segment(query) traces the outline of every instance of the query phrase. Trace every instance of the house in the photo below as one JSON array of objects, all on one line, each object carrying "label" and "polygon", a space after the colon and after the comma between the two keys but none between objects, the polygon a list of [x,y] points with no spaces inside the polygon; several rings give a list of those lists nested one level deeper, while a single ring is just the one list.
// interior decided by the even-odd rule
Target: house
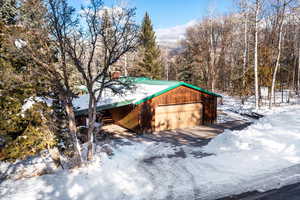
[{"label": "house", "polygon": [[[97,111],[101,111],[106,119],[111,119],[112,122],[121,126],[139,133],[151,132],[174,129],[191,127],[203,124],[212,123],[217,119],[217,98],[222,96],[203,89],[183,82],[173,81],[152,80],[147,78],[132,78],[133,89],[125,91],[123,94],[113,94],[109,91],[105,92],[102,99],[97,105]],[[83,95],[73,101],[76,109],[76,118],[84,124],[84,119],[87,115],[88,101],[88,95]]]}]

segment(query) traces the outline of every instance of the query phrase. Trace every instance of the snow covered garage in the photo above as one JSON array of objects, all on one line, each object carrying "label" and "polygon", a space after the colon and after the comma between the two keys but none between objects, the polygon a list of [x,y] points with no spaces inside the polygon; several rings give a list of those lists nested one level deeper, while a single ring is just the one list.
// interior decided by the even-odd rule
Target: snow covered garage
[{"label": "snow covered garage", "polygon": [[[152,80],[147,78],[135,78],[133,82],[135,88],[122,95],[105,94],[103,99],[98,104],[97,110],[102,112],[104,114],[104,118],[109,119],[114,123],[138,133],[151,132],[191,127],[203,124],[212,123],[217,119],[217,98],[222,96],[183,82],[173,81]],[[84,95],[74,101],[74,105],[78,108],[76,112],[77,118],[83,118],[87,113],[88,95]]]}]

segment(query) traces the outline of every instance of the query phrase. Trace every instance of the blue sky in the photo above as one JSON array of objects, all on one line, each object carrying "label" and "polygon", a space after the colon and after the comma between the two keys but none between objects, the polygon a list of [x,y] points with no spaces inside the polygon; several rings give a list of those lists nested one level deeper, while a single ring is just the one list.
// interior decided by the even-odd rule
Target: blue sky
[{"label": "blue sky", "polygon": [[[146,11],[150,14],[153,24],[156,29],[168,28],[173,26],[185,24],[195,19],[201,19],[201,17],[206,16],[209,7],[215,7],[217,13],[221,13],[230,11],[232,7],[233,0],[127,0],[129,6],[136,7],[137,9],[137,21],[140,22],[144,15]],[[71,5],[79,9],[81,4],[86,2],[86,0],[71,0]],[[106,0],[105,3],[111,4],[112,0]]]},{"label": "blue sky", "polygon": [[207,14],[208,8],[212,6],[216,8],[217,12],[225,12],[229,11],[232,6],[232,0],[130,0],[129,2],[137,8],[137,18],[141,19],[146,11],[150,14],[154,27],[158,29],[165,28],[173,27],[173,26],[185,24],[192,20],[201,18]]},{"label": "blue sky", "polygon": [[[227,13],[233,10],[233,4],[234,0],[121,0],[121,2],[126,1],[130,7],[136,7],[136,19],[138,23],[140,23],[146,11],[148,12],[152,20],[153,25],[156,32],[157,38],[159,42],[163,41],[174,42],[181,38],[184,34],[186,28],[194,24],[198,20],[208,15],[209,8],[213,8],[215,14]],[[70,0],[71,5],[75,7],[76,9],[80,9],[80,5],[86,3],[88,0]],[[104,0],[105,4],[110,5],[117,0]]]}]

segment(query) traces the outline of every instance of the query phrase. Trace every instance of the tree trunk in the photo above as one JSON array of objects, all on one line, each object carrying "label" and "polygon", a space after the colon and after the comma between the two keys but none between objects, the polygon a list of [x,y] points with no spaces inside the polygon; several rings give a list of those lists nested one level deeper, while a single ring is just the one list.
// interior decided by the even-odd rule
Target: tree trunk
[{"label": "tree trunk", "polygon": [[[248,15],[249,14],[245,13],[246,16],[245,17],[244,34],[244,46],[243,63],[243,75],[242,90],[244,90],[246,85],[246,81],[245,76],[247,66],[248,50]],[[244,104],[245,95],[243,93],[242,96],[242,104]]]},{"label": "tree trunk", "polygon": [[214,42],[213,33],[214,35],[213,30],[213,25],[211,20],[210,29],[210,44],[211,48],[210,49],[211,61],[210,65],[211,63],[211,76],[210,74],[211,82],[211,89],[214,93],[215,91],[216,82],[215,77],[215,51]]},{"label": "tree trunk", "polygon": [[255,81],[255,105],[256,109],[259,109],[259,93],[258,76],[258,20],[260,1],[258,0],[256,0],[255,21],[255,42],[254,63]]},{"label": "tree trunk", "polygon": [[166,80],[169,80],[169,74],[170,62],[168,62],[165,64],[165,68]]},{"label": "tree trunk", "polygon": [[272,85],[271,92],[271,96],[269,104],[270,108],[272,107],[272,97],[274,97],[274,105],[275,103],[275,93],[276,77],[277,73],[280,63],[281,51],[282,35],[282,29],[283,25],[281,24],[279,35],[278,52],[278,53],[276,61],[275,69],[273,74]]},{"label": "tree trunk", "polygon": [[296,42],[298,37],[298,34],[297,34],[299,31],[299,25],[298,28],[293,30],[294,31],[293,36],[294,34],[293,42],[294,40],[294,46],[293,50],[294,48],[293,55],[294,59],[292,60],[294,60],[294,64],[292,76],[292,90],[296,92],[297,95],[297,81],[296,83],[297,77],[296,79],[297,74],[296,74],[298,66],[297,64],[298,60],[297,58],[298,54],[298,42]]},{"label": "tree trunk", "polygon": [[297,95],[299,95],[300,87],[300,46],[299,44],[298,51],[298,64],[297,79]]},{"label": "tree trunk", "polygon": [[284,1],[284,5],[282,9],[282,13],[280,25],[279,29],[279,33],[278,48],[278,52],[276,61],[275,70],[274,70],[272,82],[271,95],[269,106],[271,109],[272,105],[272,97],[274,97],[274,104],[275,102],[275,93],[276,77],[278,69],[280,65],[281,50],[281,46],[283,34],[283,26],[285,14],[285,3]]},{"label": "tree trunk", "polygon": [[75,156],[74,154],[75,163],[74,164],[79,167],[82,163],[83,161],[81,156],[81,152],[79,142],[77,136],[77,129],[76,125],[75,116],[73,108],[71,101],[72,100],[67,100],[67,103],[65,103],[65,107],[68,118],[68,123],[69,129],[71,136],[74,149],[75,153],[74,151]]},{"label": "tree trunk", "polygon": [[96,112],[96,105],[97,103],[93,96],[95,95],[92,95],[94,94],[90,95],[89,106],[89,115],[88,132],[88,142],[87,140],[88,147],[87,156],[87,160],[93,160],[93,156],[94,152],[93,153],[94,147],[94,134],[96,118],[97,113]]},{"label": "tree trunk", "polygon": [[127,54],[125,54],[124,57],[125,61],[124,66],[124,76],[126,76],[127,78],[128,74],[128,65]]},{"label": "tree trunk", "polygon": [[212,77],[212,86],[211,84],[212,88],[212,92],[215,92],[216,84],[216,79],[214,74]]}]

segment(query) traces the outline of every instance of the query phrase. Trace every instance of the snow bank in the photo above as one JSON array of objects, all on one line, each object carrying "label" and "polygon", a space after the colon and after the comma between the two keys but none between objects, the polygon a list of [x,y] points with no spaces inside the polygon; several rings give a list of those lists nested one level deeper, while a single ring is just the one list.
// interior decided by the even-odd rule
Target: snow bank
[{"label": "snow bank", "polygon": [[[204,149],[206,152],[213,153],[217,155],[221,155],[225,157],[229,155],[232,159],[234,155],[239,157],[240,161],[244,161],[248,164],[247,168],[255,169],[258,168],[262,170],[274,170],[274,168],[280,168],[289,166],[292,164],[296,164],[300,162],[300,111],[299,107],[291,107],[286,111],[282,111],[277,114],[273,114],[261,119],[253,125],[242,131],[231,131],[227,130],[222,134],[211,141]],[[253,163],[253,166],[248,165]],[[260,166],[257,164],[263,164]],[[257,162],[262,161],[264,162]]]},{"label": "snow bank", "polygon": [[254,105],[252,101],[250,100],[246,101],[244,105],[241,104],[241,100],[238,98],[232,97],[225,94],[222,94],[222,96],[223,104],[219,104],[218,106],[218,110],[217,123],[224,123],[228,121],[242,120],[245,121],[253,122],[254,120],[248,117],[240,115],[243,114],[251,114],[254,110]]},{"label": "snow bank", "polygon": [[[96,160],[88,167],[71,171],[62,171],[55,174],[14,181],[6,180],[0,186],[0,197],[10,200],[23,199],[70,199],[91,200],[95,199],[108,200],[136,200],[151,199],[155,200],[168,199],[214,199],[229,195],[255,190],[267,190],[300,181],[300,106],[291,106],[276,110],[243,131],[228,131],[214,138],[206,147],[174,146],[168,143],[149,141],[132,142],[126,141],[113,145],[113,155],[109,156],[101,151],[101,146],[96,148]],[[200,158],[194,155],[195,150],[213,155]],[[184,152],[186,156],[177,156],[180,151]]]},{"label": "snow bank", "polygon": [[241,120],[250,122],[254,122],[256,120],[247,116],[247,115],[251,115],[255,112],[263,115],[267,115],[284,110],[287,106],[293,105],[300,104],[300,97],[295,94],[294,92],[284,91],[284,97],[281,92],[276,92],[276,104],[269,110],[269,101],[265,98],[261,100],[261,106],[259,110],[255,110],[255,96],[250,97],[241,105],[241,98],[229,96],[225,94],[222,94],[223,100],[223,104],[218,104],[218,114],[217,123],[223,123],[229,121]]},{"label": "snow bank", "polygon": [[8,162],[0,162],[0,184],[2,179],[8,179],[17,180],[21,178],[30,177],[39,175],[47,173],[52,173],[58,170],[58,168],[51,157],[49,151],[47,150],[43,150],[39,155],[32,157],[27,158],[29,159],[23,160],[16,160],[16,161],[12,163]]}]

